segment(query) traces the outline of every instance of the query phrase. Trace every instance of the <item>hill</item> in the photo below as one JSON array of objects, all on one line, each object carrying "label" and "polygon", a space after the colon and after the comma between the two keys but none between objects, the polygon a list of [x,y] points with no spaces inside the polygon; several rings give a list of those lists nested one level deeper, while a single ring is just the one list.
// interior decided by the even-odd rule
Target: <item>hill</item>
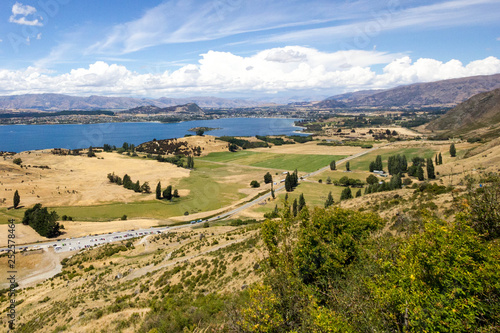
[{"label": "hill", "polygon": [[205,113],[197,104],[193,103],[187,103],[189,104],[171,106],[162,108],[153,105],[143,106],[138,107],[123,111],[124,113],[135,114],[182,114],[197,115],[201,115]]},{"label": "hill", "polygon": [[333,100],[345,103],[347,107],[387,107],[410,108],[433,107],[453,107],[460,103],[477,94],[495,89],[500,88],[500,74],[493,75],[466,77],[467,78],[452,79],[426,83],[420,83],[398,87],[381,91],[374,91],[372,90],[333,96],[317,104],[317,106],[321,106],[328,107],[328,103]]},{"label": "hill", "polygon": [[80,96],[72,96],[61,94],[26,94],[24,95],[0,96],[0,109],[32,109],[48,111],[61,110],[95,110],[99,109],[114,110],[125,110],[139,107],[152,105],[161,108],[178,105],[182,105],[194,103],[202,107],[212,108],[219,107],[251,107],[264,104],[263,103],[238,99],[230,99],[210,97],[174,98],[169,98],[163,97],[158,99],[119,97],[95,96],[82,97]]},{"label": "hill", "polygon": [[454,135],[463,135],[467,137],[497,137],[500,132],[500,89],[496,89],[492,91],[478,94],[450,110],[444,115],[428,124],[426,127],[427,130],[436,131],[446,131],[445,135],[449,136]]}]

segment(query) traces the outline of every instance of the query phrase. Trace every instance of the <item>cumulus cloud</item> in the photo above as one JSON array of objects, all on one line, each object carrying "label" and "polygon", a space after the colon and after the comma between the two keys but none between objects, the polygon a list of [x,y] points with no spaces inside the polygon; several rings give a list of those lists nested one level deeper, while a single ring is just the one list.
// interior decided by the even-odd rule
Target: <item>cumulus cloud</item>
[{"label": "cumulus cloud", "polygon": [[36,8],[29,5],[24,5],[20,3],[16,2],[12,8],[12,14],[9,19],[9,22],[23,25],[36,26],[42,26],[44,25],[40,22],[42,18],[40,17],[36,17],[37,12]]},{"label": "cumulus cloud", "polygon": [[[185,65],[177,70],[158,73],[138,73],[120,65],[98,61],[86,68],[78,68],[62,74],[53,74],[38,68],[31,67],[21,71],[0,70],[0,94],[13,94],[50,92],[80,95],[97,94],[101,95],[158,97],[165,96],[190,96],[199,94],[222,96],[230,94],[235,95],[263,95],[271,93],[293,93],[299,91],[321,91],[329,93],[375,88],[388,88],[398,85],[477,75],[500,73],[500,59],[493,57],[473,61],[465,65],[456,59],[445,62],[423,58],[413,61],[409,56],[398,54],[390,54],[374,50],[370,51],[355,50],[326,53],[310,48],[295,46],[264,50],[251,56],[243,57],[227,52],[210,51],[201,55],[198,63]],[[378,73],[371,67],[375,65],[385,65],[382,73]]]}]

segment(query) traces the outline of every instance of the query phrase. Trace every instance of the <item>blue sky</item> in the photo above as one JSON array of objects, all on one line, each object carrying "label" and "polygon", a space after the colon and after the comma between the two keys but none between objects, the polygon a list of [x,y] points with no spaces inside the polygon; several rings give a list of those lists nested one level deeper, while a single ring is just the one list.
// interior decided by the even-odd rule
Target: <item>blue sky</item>
[{"label": "blue sky", "polygon": [[32,93],[62,93],[74,95],[95,95],[149,97],[173,97],[206,96],[256,98],[319,97],[356,90],[388,88],[399,85],[468,76],[500,73],[500,0],[465,0],[435,1],[397,0],[375,1],[362,0],[324,1],[273,0],[155,1],[110,0],[102,1],[53,0],[19,1],[3,0],[0,5],[0,95]]}]

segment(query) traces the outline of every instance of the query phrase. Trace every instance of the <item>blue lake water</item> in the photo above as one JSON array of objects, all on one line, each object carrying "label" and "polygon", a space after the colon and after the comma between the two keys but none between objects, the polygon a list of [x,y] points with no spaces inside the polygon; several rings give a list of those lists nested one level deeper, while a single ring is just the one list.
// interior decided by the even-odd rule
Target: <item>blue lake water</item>
[{"label": "blue lake water", "polygon": [[157,140],[183,137],[187,134],[195,134],[187,130],[196,127],[208,127],[221,129],[204,133],[216,136],[244,136],[267,135],[293,135],[302,128],[293,126],[296,119],[270,118],[226,118],[224,119],[191,121],[178,123],[118,123],[55,125],[10,125],[0,126],[0,151],[18,152],[32,150],[54,148],[64,148],[68,149],[85,148],[90,146],[99,147],[105,143],[113,145],[121,146],[125,141],[136,145],[155,139]]}]

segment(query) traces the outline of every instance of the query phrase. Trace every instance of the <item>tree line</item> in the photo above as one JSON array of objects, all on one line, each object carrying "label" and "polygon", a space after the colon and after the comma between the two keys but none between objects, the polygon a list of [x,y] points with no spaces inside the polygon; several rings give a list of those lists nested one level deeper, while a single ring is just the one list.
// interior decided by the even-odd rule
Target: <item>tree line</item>
[{"label": "tree line", "polygon": [[128,174],[123,175],[123,179],[113,173],[108,173],[107,177],[111,183],[116,183],[114,184],[120,185],[127,189],[132,190],[137,193],[151,193],[151,189],[148,182],[144,182],[141,186],[139,179],[135,182],[133,182],[131,178]]},{"label": "tree line", "polygon": [[167,200],[171,200],[174,198],[179,198],[180,196],[177,189],[173,189],[172,185],[168,185],[162,192],[162,189],[161,182],[158,182],[156,188],[155,192],[156,196],[156,199],[160,200],[163,199]]},{"label": "tree line", "polygon": [[60,228],[63,228],[57,221],[59,218],[58,214],[54,211],[49,212],[47,208],[42,206],[39,202],[34,207],[26,210],[22,222],[24,225],[28,225],[34,229],[37,233],[44,237],[50,238],[57,237],[61,234]]}]

